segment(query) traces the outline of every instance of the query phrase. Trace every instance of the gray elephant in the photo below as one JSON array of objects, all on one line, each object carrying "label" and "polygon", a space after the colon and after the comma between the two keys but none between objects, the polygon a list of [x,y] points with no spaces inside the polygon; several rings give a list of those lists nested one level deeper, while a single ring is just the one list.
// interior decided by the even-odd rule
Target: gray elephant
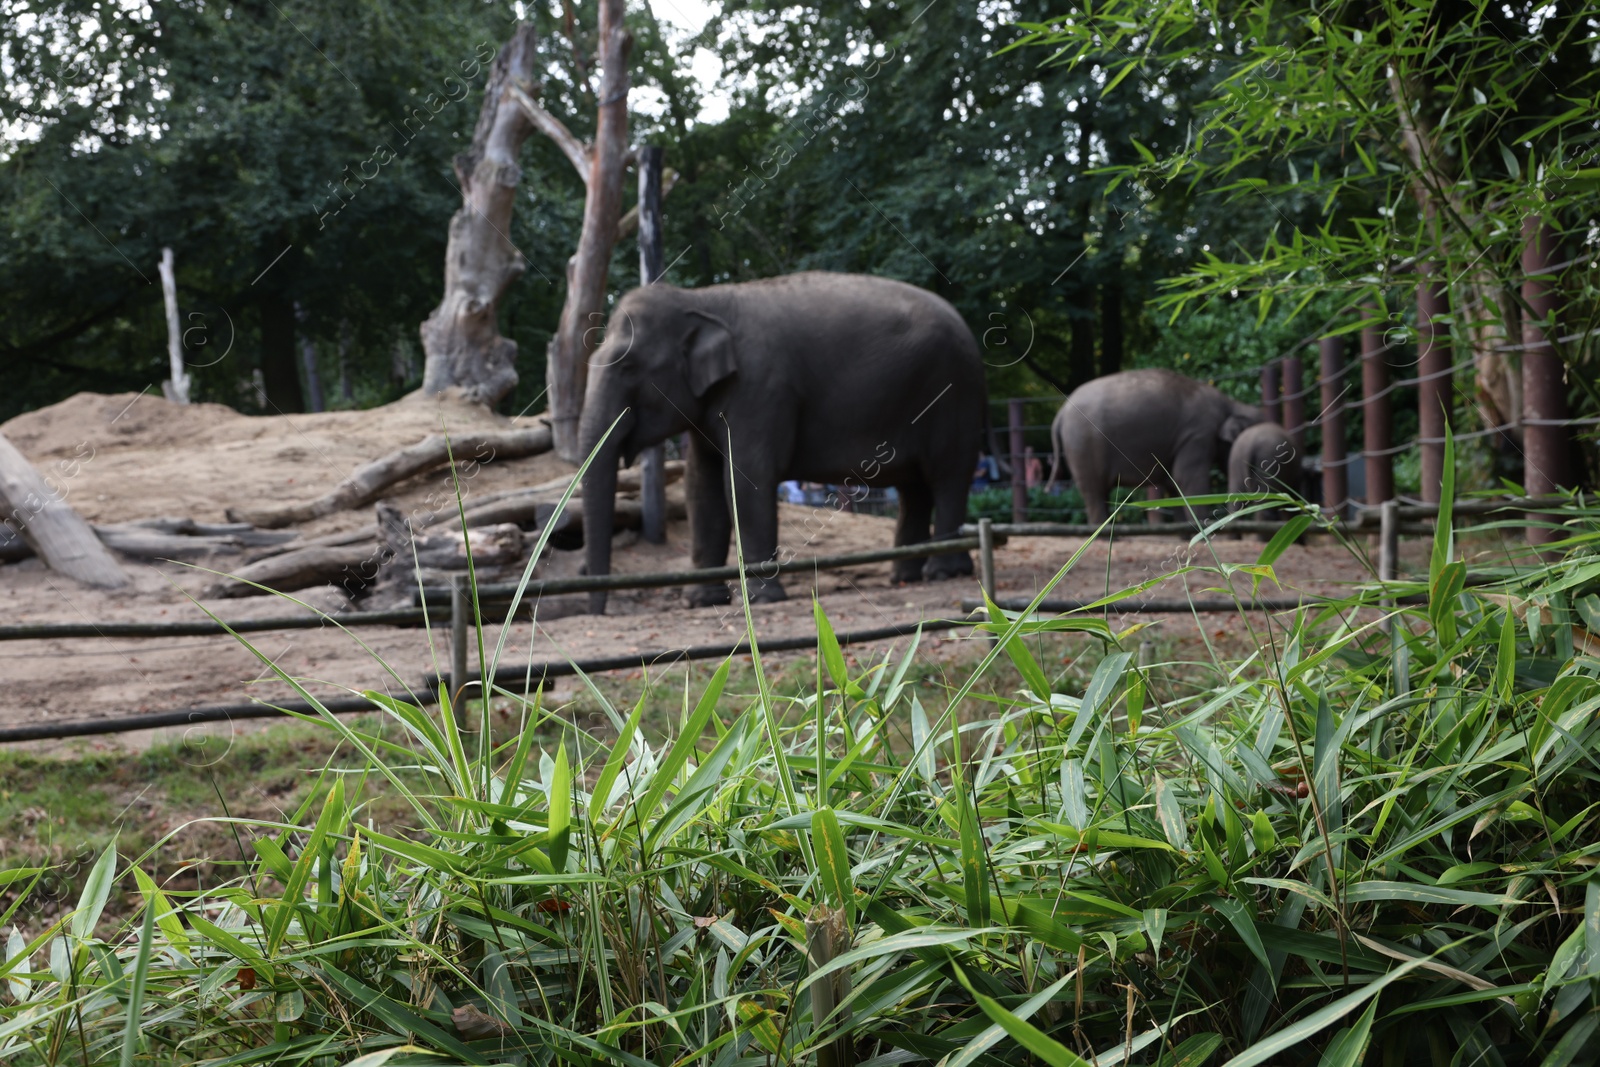
[{"label": "gray elephant", "polygon": [[[870,276],[809,272],[752,282],[683,289],[657,283],[626,294],[613,312],[605,339],[594,355],[579,438],[586,455],[599,449],[585,478],[583,507],[588,574],[609,574],[617,465],[672,435],[688,430],[686,491],[695,568],[725,566],[736,508],[753,602],[781,601],[786,595],[769,565],[778,555],[777,485],[793,479],[861,487],[892,486],[898,490],[900,511],[894,542],[900,546],[929,539],[930,518],[937,538],[955,536],[966,515],[966,496],[981,437],[986,397],[981,352],[961,316],[943,299],[905,283]],[[894,579],[901,582],[973,573],[969,554],[962,552],[895,562]],[[726,583],[691,588],[689,603],[700,606],[730,601]],[[603,613],[606,594],[591,593],[590,612]]]},{"label": "gray elephant", "polygon": [[1141,369],[1108,375],[1086,383],[1069,395],[1052,424],[1052,445],[1057,457],[1064,457],[1082,497],[1091,523],[1099,525],[1109,516],[1109,490],[1115,485],[1147,485],[1158,495],[1200,496],[1209,492],[1211,468],[1226,463],[1227,447],[1248,427],[1263,420],[1258,409],[1231,399],[1214,387],[1165,369]]},{"label": "gray elephant", "polygon": [[[1228,460],[1228,490],[1230,494],[1251,493],[1287,493],[1298,495],[1302,493],[1301,458],[1288,433],[1278,423],[1264,422],[1248,427],[1233,441]],[[1242,504],[1236,503],[1232,506],[1237,510]]]}]

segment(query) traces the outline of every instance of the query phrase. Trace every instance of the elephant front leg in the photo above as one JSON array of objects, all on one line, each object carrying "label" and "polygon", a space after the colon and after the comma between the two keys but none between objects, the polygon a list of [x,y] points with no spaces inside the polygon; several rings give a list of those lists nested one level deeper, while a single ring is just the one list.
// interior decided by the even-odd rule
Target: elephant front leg
[{"label": "elephant front leg", "polygon": [[729,493],[729,507],[736,509],[737,528],[744,566],[748,598],[751,603],[772,603],[788,599],[776,571],[778,535],[776,480],[771,472],[736,467],[731,476],[732,482]]},{"label": "elephant front leg", "polygon": [[[933,508],[933,496],[928,487],[920,482],[896,486],[899,500],[899,512],[894,543],[897,547],[928,541]],[[895,560],[892,570],[892,581],[896,584],[919,582],[923,579],[926,556]]]},{"label": "elephant front leg", "polygon": [[[725,458],[697,432],[691,431],[689,452],[686,465],[686,501],[691,530],[691,559],[696,570],[726,566],[731,527],[725,492]],[[726,582],[716,582],[689,587],[686,596],[691,607],[700,607],[728,604],[732,601]]]}]

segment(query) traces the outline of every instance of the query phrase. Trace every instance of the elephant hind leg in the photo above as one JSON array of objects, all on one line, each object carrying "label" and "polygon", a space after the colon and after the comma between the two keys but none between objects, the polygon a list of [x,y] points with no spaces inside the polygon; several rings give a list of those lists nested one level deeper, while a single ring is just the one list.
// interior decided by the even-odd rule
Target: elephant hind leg
[{"label": "elephant hind leg", "polygon": [[[899,509],[894,544],[898,546],[914,544],[928,540],[934,507],[934,497],[928,486],[919,481],[897,486]],[[897,584],[921,582],[926,556],[895,560],[892,570],[892,581]]]},{"label": "elephant hind leg", "polygon": [[[691,560],[696,569],[714,568],[726,565],[732,526],[724,488],[724,456],[699,434],[691,432],[686,476],[686,495],[691,537]],[[696,607],[723,605],[732,602],[727,583],[717,582],[690,587],[686,595],[689,606]]]},{"label": "elephant hind leg", "polygon": [[[967,497],[969,486],[965,478],[950,478],[934,488],[935,540],[943,540],[957,537],[961,526],[966,520]],[[929,581],[973,575],[974,568],[970,553],[965,550],[928,557],[922,573]]]}]

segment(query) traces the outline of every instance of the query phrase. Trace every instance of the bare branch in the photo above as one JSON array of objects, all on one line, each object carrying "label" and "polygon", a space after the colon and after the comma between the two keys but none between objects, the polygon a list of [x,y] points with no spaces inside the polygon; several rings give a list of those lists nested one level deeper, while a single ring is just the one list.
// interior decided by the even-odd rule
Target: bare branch
[{"label": "bare branch", "polygon": [[511,83],[505,90],[508,97],[518,104],[533,125],[556,143],[572,163],[586,185],[590,175],[590,147],[574,135],[561,121],[544,109],[520,86]]}]

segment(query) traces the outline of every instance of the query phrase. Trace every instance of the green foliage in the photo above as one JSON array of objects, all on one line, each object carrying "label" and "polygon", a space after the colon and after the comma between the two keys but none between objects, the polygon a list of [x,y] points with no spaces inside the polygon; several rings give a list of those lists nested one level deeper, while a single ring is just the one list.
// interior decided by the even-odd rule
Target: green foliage
[{"label": "green foliage", "polygon": [[[1415,1061],[1444,1046],[1513,1065],[1579,1059],[1593,1034],[1597,776],[1590,755],[1600,738],[1600,663],[1581,653],[1600,621],[1600,531],[1592,514],[1569,512],[1568,556],[1467,586],[1448,529],[1439,534],[1427,580],[1387,590],[1428,599],[1399,611],[1391,643],[1371,589],[1276,619],[1250,664],[1219,663],[1209,683],[1174,687],[1159,664],[1138,664],[1099,617],[1043,619],[993,611],[982,660],[933,717],[906,683],[919,643],[864,665],[845,662],[819,609],[819,659],[806,685],[758,679],[753,697],[729,693],[724,663],[701,693],[685,692],[673,737],[605,703],[611,741],[506,691],[495,694],[523,727],[501,745],[485,746],[480,702],[461,710],[475,732],[459,733],[453,716],[371,694],[386,729],[313,715],[358,761],[328,770],[296,810],[273,822],[222,819],[255,854],[233,877],[189,891],[164,888],[107,848],[70,913],[40,926],[21,911],[34,870],[2,876],[24,890],[2,919],[17,923],[0,976],[0,1054],[10,1063],[345,1063],[362,1056],[475,1063],[801,1063],[841,1033],[863,1058],[1158,1063]],[[1061,692],[1036,653],[1069,632],[1097,633],[1105,651],[1082,692]],[[822,904],[854,916],[828,969],[807,968],[807,919]],[[810,984],[848,973],[849,1007],[826,1029],[810,1016]],[[403,827],[373,824],[363,793],[383,781],[407,814]],[[137,892],[138,905],[115,930],[95,921],[119,885]],[[1008,695],[977,698],[978,681],[1015,668]],[[1272,545],[1252,573],[1270,578]]]},{"label": "green foliage", "polygon": [[[1211,98],[1184,117],[1188,127],[1181,146],[1139,146],[1140,159],[1103,168],[1114,184],[1151,197],[1176,185],[1217,197],[1249,217],[1265,209],[1274,217],[1270,227],[1247,227],[1181,269],[1161,303],[1173,313],[1216,298],[1249,297],[1263,320],[1276,305],[1299,312],[1307,301],[1338,294],[1341,307],[1367,301],[1380,330],[1401,325],[1419,265],[1431,266],[1452,291],[1455,337],[1491,359],[1493,338],[1518,334],[1518,316],[1538,317],[1519,292],[1525,220],[1535,216],[1568,240],[1568,252],[1593,242],[1590,221],[1597,147],[1594,104],[1600,85],[1593,59],[1594,12],[1583,5],[1386,3],[1329,7],[1240,0],[1212,7],[1112,0],[1078,16],[1026,23],[1023,43],[1048,48],[1050,60],[1072,68],[1101,66],[1112,84],[1142,84],[1149,93],[1164,93],[1170,80],[1205,79]],[[1570,340],[1557,347],[1574,364],[1593,355],[1586,326],[1600,310],[1586,270],[1551,274]]]}]

